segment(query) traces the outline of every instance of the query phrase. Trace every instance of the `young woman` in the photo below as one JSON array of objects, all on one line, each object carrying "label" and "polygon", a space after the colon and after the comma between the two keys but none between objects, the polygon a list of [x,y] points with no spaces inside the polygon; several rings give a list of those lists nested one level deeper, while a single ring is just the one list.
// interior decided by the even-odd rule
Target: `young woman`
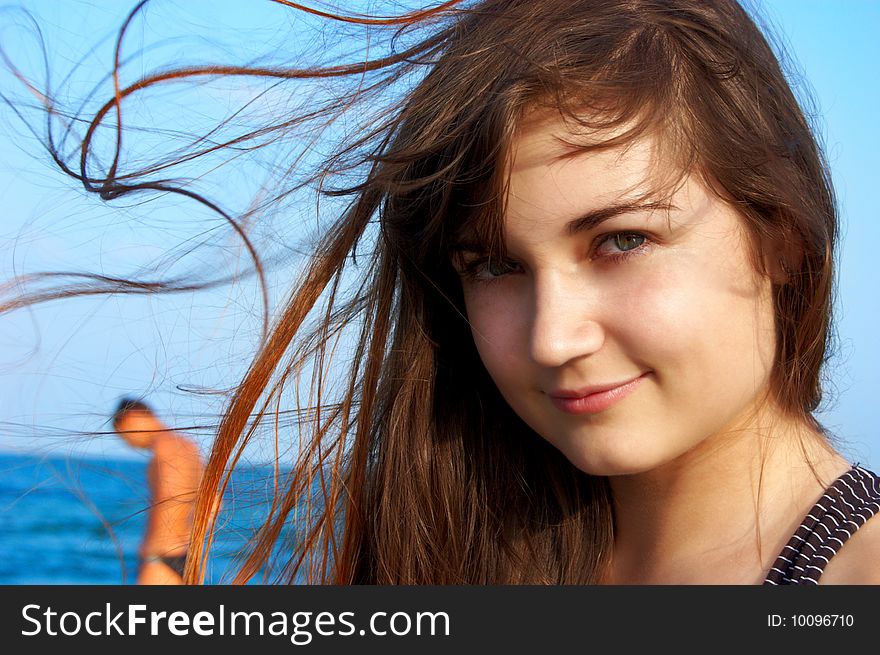
[{"label": "young woman", "polygon": [[[249,579],[274,556],[283,558],[287,579],[341,583],[476,584],[499,583],[880,583],[880,480],[837,455],[812,413],[821,399],[820,372],[828,344],[837,221],[833,192],[821,153],[772,51],[746,12],[734,0],[486,0],[473,4],[453,2],[397,19],[341,18],[400,29],[402,44],[419,28],[430,34],[379,59],[348,66],[226,73],[359,80],[357,91],[312,113],[332,121],[399,80],[417,79],[393,111],[382,114],[326,163],[316,180],[340,173],[358,178],[339,194],[352,200],[327,233],[224,415],[201,489],[192,543],[210,543],[212,498],[225,489],[226,475],[263,418],[276,427],[279,413],[295,410],[296,426],[276,436],[300,441],[300,458],[278,485],[272,515],[257,537],[237,579]],[[340,391],[328,382],[336,339],[345,328],[356,328],[359,337]],[[115,179],[112,168],[94,190],[166,189],[164,184]],[[313,394],[300,406],[291,406],[282,390],[310,374]],[[196,548],[187,557],[187,579],[199,581],[207,552]],[[137,89],[168,79],[166,74],[120,90],[96,123]],[[296,524],[296,542],[279,547],[283,526]]]}]

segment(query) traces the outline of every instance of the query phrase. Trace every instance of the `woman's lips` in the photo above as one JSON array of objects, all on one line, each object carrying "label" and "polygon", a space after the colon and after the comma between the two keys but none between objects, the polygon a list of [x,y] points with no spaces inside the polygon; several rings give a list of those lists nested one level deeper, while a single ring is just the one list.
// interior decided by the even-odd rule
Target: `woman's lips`
[{"label": "woman's lips", "polygon": [[548,394],[552,402],[557,409],[570,414],[594,414],[606,410],[635,390],[647,374],[645,373],[627,382],[619,384],[578,391],[559,390]]}]

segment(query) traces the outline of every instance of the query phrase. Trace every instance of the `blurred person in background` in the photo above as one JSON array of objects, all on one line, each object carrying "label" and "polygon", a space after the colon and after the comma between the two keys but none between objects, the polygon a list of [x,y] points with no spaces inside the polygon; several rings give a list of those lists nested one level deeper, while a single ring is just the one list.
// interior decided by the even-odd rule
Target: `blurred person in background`
[{"label": "blurred person in background", "polygon": [[137,583],[144,585],[158,585],[183,584],[183,574],[189,545],[195,499],[203,472],[203,464],[197,447],[192,441],[168,428],[154,413],[148,405],[137,399],[123,398],[113,415],[113,428],[131,447],[151,450],[152,456],[147,471],[150,496],[146,529],[139,551],[140,564]]}]

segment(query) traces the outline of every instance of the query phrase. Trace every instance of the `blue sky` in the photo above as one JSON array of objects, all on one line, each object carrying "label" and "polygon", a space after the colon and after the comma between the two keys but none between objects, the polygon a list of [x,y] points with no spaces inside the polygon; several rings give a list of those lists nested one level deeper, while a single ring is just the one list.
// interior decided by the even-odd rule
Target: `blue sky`
[{"label": "blue sky", "polygon": [[[208,424],[223,405],[221,395],[204,392],[233,386],[259,336],[259,297],[251,280],[195,296],[88,299],[53,303],[0,318],[0,449],[37,451],[41,454],[131,456],[115,438],[93,436],[107,427],[107,417],[120,394],[145,394],[173,424]],[[842,238],[837,306],[839,345],[829,367],[829,404],[819,417],[841,439],[840,448],[852,460],[880,469],[880,434],[872,411],[880,388],[880,347],[876,338],[878,272],[876,246],[880,241],[880,223],[872,194],[880,181],[880,142],[875,125],[880,93],[875,67],[880,58],[880,3],[873,0],[767,0],[755,3],[760,14],[772,24],[796,62],[798,88],[809,88],[817,104],[815,122],[826,145],[842,210]],[[184,257],[172,267],[180,273],[198,267],[241,267],[243,251],[212,217],[186,205],[188,223],[180,222],[181,203],[161,198],[145,205],[132,200],[108,209],[56,170],[34,137],[5,105],[0,110],[0,275],[5,280],[15,273],[47,269],[88,270],[125,274],[166,257],[170,243],[206,243],[201,261]],[[183,61],[199,56],[217,61],[233,50],[245,59],[266,50],[296,48],[289,41],[288,13],[267,3],[257,2],[157,2],[132,33],[131,42],[148,44],[147,54],[125,70],[133,76],[154,62]],[[113,36],[130,3],[111,1],[31,0],[26,4],[39,20],[47,43],[54,88],[65,90],[62,100],[81,100],[110,68]],[[250,195],[259,192],[264,170],[244,157],[204,181],[229,205],[245,207]],[[0,12],[0,42],[22,70],[39,71],[42,61],[20,13]],[[134,117],[166,126],[191,125],[199,117],[164,114],[154,105],[133,107]],[[202,93],[220,108],[234,103],[247,89],[229,84],[168,93]],[[296,265],[293,257],[291,266],[269,279],[273,300],[280,298]],[[2,91],[22,100],[21,86],[5,72],[0,77]],[[144,134],[137,152],[148,157],[158,141]],[[188,108],[210,119],[205,96]],[[306,214],[287,222],[286,230],[299,230]]]}]

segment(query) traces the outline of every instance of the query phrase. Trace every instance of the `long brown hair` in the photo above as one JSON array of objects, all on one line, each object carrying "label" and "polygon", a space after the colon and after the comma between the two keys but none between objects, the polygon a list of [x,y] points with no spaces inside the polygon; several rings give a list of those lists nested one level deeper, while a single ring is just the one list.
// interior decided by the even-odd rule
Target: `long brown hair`
[{"label": "long brown hair", "polygon": [[[608,481],[581,473],[513,413],[500,396],[481,363],[471,337],[458,280],[449,261],[460,239],[479,239],[490,252],[500,249],[507,154],[524,115],[537,107],[552,110],[577,124],[615,134],[591,149],[623,144],[644,133],[657,133],[679,171],[698,174],[709,187],[739,210],[756,243],[756,266],[776,260],[787,276],[774,287],[778,345],[770,383],[774,401],[788,414],[815,426],[811,414],[821,399],[820,374],[829,340],[836,210],[827,170],[810,128],[767,40],[735,0],[485,0],[476,3],[448,2],[425,11],[384,19],[321,13],[329,20],[359,22],[392,30],[405,47],[379,59],[339,66],[264,70],[252,68],[172,71],[175,77],[215,74],[358,80],[358,86],[313,112],[328,122],[394,85],[416,80],[392,105],[379,112],[329,158],[313,180],[354,179],[352,184],[324,192],[351,199],[347,210],[327,229],[300,284],[293,291],[224,414],[204,478],[186,579],[200,581],[213,527],[210,509],[246,445],[265,419],[287,417],[301,444],[295,465],[278,484],[270,516],[257,535],[236,579],[245,582],[276,556],[283,558],[280,579],[348,583],[592,583],[599,579],[612,549],[613,523]],[[343,368],[334,363],[338,335],[346,329],[357,332],[357,347]],[[307,380],[311,383],[308,403],[286,409],[284,388]],[[293,523],[296,539],[286,552],[277,548],[284,526]],[[105,106],[104,115],[136,88],[128,87]],[[141,88],[169,79],[170,72],[138,82]],[[304,116],[278,122],[292,130]]]}]

